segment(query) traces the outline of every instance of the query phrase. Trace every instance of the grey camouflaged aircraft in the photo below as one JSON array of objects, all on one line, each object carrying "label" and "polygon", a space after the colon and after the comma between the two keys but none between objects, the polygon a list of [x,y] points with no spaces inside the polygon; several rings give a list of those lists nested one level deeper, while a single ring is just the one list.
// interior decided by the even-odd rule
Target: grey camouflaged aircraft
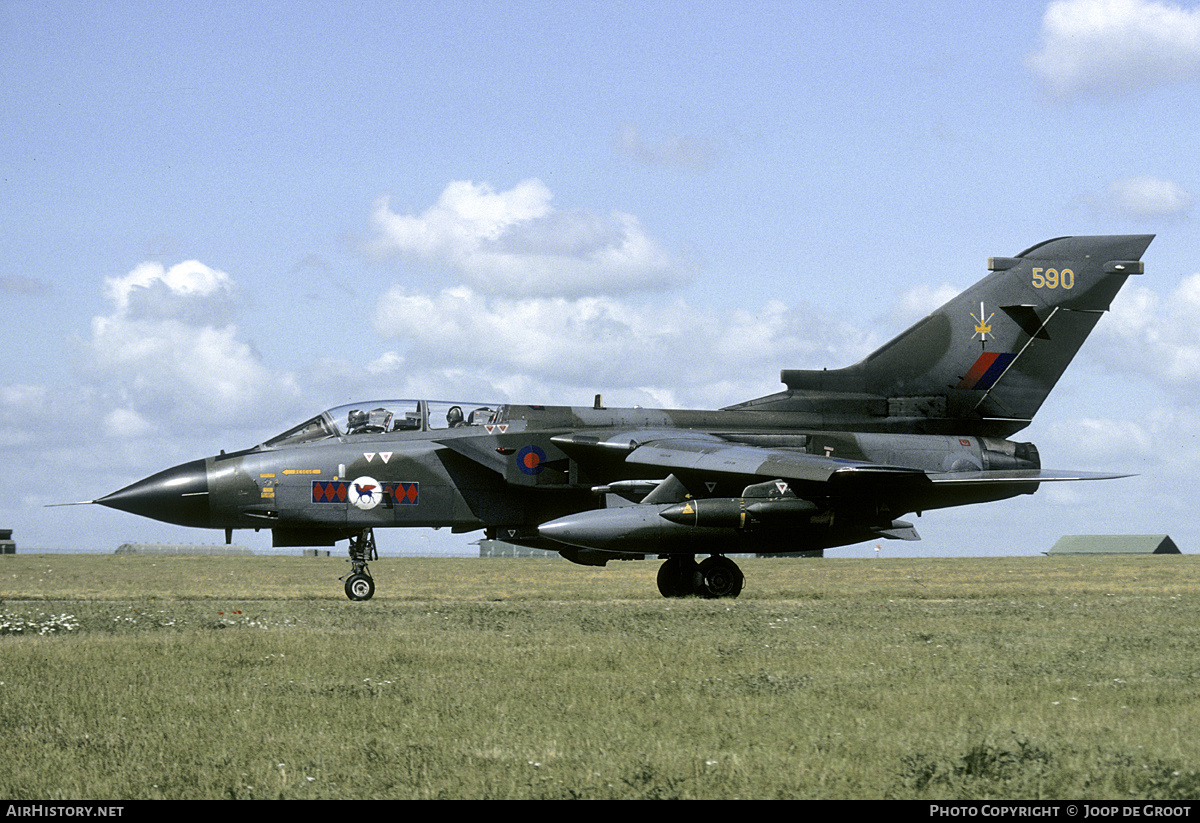
[{"label": "grey camouflaged aircraft", "polygon": [[711,411],[628,408],[570,407],[416,400],[367,402],[331,409],[255,447],[178,465],[91,502],[182,526],[223,529],[229,543],[234,529],[271,529],[274,547],[329,546],[348,538],[351,572],[343,578],[348,598],[366,601],[376,590],[367,562],[376,558],[374,528],[443,527],[555,550],[580,565],[602,565],[613,559],[663,558],[657,581],[662,596],[737,597],[745,578],[728,554],[807,552],[876,539],[920,539],[904,514],[1032,494],[1042,482],[1107,478],[1117,475],[1043,471],[1035,445],[1007,439],[1028,424],[1129,275],[1143,273],[1141,257],[1154,235],[1057,237],[1011,257],[990,258],[988,276],[853,366],[832,370],[783,370],[781,392]]}]

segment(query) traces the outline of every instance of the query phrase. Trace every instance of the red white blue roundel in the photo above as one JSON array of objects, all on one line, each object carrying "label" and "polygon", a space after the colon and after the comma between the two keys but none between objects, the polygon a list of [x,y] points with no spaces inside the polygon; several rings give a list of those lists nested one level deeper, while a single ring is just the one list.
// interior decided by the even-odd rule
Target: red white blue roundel
[{"label": "red white blue roundel", "polygon": [[518,469],[523,473],[531,476],[539,474],[544,468],[543,464],[546,459],[546,454],[541,448],[535,445],[527,445],[519,450],[516,456]]},{"label": "red white blue roundel", "polygon": [[347,497],[350,503],[361,510],[371,510],[384,501],[384,490],[382,484],[373,478],[366,476],[362,476],[351,482],[347,492]]}]

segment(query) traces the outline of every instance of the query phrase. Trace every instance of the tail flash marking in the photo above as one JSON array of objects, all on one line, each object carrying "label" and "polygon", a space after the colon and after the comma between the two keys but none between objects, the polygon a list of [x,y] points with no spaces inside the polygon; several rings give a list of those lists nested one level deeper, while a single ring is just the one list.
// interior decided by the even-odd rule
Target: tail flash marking
[{"label": "tail flash marking", "polygon": [[978,335],[980,340],[986,342],[991,332],[990,320],[994,317],[994,312],[985,316],[985,311],[984,302],[980,301],[980,313],[978,317],[971,313],[971,317],[977,322],[974,328],[975,334],[972,336]]},{"label": "tail flash marking", "polygon": [[1013,353],[985,352],[977,359],[972,367],[955,387],[957,389],[968,389],[985,390],[990,389],[1003,374],[1016,357]]}]

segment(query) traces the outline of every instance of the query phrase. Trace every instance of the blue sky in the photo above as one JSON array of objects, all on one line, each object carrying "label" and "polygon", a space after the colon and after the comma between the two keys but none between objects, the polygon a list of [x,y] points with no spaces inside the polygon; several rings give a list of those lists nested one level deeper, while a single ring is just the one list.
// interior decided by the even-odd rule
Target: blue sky
[{"label": "blue sky", "polygon": [[[585,405],[600,391],[610,406],[718,407],[779,390],[779,369],[847,366],[985,274],[986,260],[1065,234],[1155,233],[1145,276],[1129,284],[1022,439],[1035,441],[1048,468],[1137,472],[1138,478],[1047,489],[1030,498],[920,517],[921,544],[884,544],[884,554],[1037,554],[1065,533],[1170,533],[1185,551],[1200,551],[1192,484],[1200,457],[1200,274],[1194,217],[1200,125],[1200,8],[1195,4],[1118,0],[1010,3],[314,3],[95,4],[0,1],[0,210],[4,241],[0,262],[0,526],[13,528],[19,547],[106,549],[131,540],[219,541],[219,533],[183,530],[97,507],[44,509],[44,503],[95,498],[171,464],[259,442],[321,409],[363,398],[416,396]],[[453,550],[475,538],[398,530],[380,535],[381,551]],[[239,540],[261,550],[270,536],[242,532]]]}]

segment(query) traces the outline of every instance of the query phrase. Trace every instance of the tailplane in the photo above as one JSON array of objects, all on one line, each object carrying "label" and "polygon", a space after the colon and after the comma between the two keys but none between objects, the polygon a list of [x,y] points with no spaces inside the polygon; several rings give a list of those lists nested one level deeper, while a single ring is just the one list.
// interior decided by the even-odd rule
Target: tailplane
[{"label": "tailplane", "polygon": [[835,370],[783,370],[781,377],[788,391],[733,407],[821,413],[826,406],[875,420],[875,427],[885,430],[946,431],[1006,437],[1029,423],[1130,274],[1143,273],[1141,258],[1154,235],[1068,236],[1043,242],[1014,256],[989,259],[990,274],[855,365]]}]

